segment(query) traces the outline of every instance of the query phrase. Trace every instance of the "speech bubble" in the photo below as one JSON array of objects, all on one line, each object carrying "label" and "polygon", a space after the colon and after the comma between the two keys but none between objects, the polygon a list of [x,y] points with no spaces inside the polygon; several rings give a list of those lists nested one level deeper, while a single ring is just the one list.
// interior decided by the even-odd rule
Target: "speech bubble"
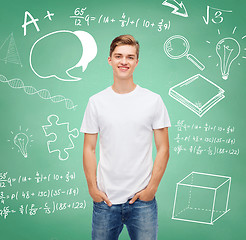
[{"label": "speech bubble", "polygon": [[50,33],[42,37],[35,42],[32,47],[30,51],[30,56],[29,60],[30,66],[32,70],[38,77],[43,78],[47,78],[54,77],[60,80],[65,81],[77,81],[83,79],[79,77],[73,76],[68,72],[75,68],[82,67],[82,71],[85,71],[89,63],[96,57],[97,51],[97,45],[93,37],[89,33],[82,31],[76,31],[74,32],[66,30],[61,30]]},{"label": "speech bubble", "polygon": [[83,72],[85,71],[87,67],[89,62],[91,61],[96,57],[97,53],[97,46],[95,41],[93,37],[88,33],[84,31],[75,31],[74,33],[80,40],[83,47],[83,53],[82,57],[75,67],[79,67],[82,66]]}]

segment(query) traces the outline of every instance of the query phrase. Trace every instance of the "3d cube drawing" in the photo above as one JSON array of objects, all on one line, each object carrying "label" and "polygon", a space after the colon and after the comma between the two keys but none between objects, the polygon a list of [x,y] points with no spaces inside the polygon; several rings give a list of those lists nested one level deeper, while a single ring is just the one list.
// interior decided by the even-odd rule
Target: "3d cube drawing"
[{"label": "3d cube drawing", "polygon": [[228,206],[230,190],[231,182],[231,177],[196,172],[192,172],[176,184],[176,190],[174,203],[173,210],[172,219],[213,225],[214,222],[220,218],[229,211]]}]

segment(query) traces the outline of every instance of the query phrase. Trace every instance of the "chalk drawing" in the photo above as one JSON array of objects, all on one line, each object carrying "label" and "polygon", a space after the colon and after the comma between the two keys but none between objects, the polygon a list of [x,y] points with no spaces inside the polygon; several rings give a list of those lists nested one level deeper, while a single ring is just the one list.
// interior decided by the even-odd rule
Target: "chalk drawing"
[{"label": "chalk drawing", "polygon": [[[19,128],[20,133],[19,131],[17,134],[14,134],[11,130],[11,134],[14,135],[13,140],[8,139],[7,141],[9,142],[13,142],[15,146],[19,147],[18,148],[18,152],[20,151],[23,156],[23,157],[27,158],[28,154],[27,153],[27,146],[29,146],[31,147],[30,143],[34,141],[31,138],[31,140],[29,139],[33,136],[31,135],[28,136],[28,130],[27,128],[25,132],[22,131],[21,126]],[[14,149],[14,147],[11,148]]]},{"label": "chalk drawing", "polygon": [[12,63],[20,65],[22,68],[22,64],[19,55],[16,45],[13,35],[13,33],[11,33],[3,43],[0,48],[0,60],[5,62],[6,63]]},{"label": "chalk drawing", "polygon": [[26,159],[27,156],[27,145],[29,141],[29,140],[28,136],[24,133],[18,133],[14,138],[14,143],[20,150],[22,154]]},{"label": "chalk drawing", "polygon": [[[232,62],[236,59],[237,59],[240,54],[241,50],[241,48],[239,42],[235,38],[229,37],[227,37],[220,40],[219,41],[216,45],[216,52],[219,57],[220,63],[220,68],[223,80],[227,80],[229,76],[229,72],[231,67]],[[232,35],[234,35],[237,29],[236,25],[232,31]],[[220,35],[221,34],[219,28],[218,31],[218,35]],[[246,57],[242,55],[242,59],[246,59]],[[240,66],[242,64],[239,62],[236,64]],[[211,44],[211,42],[209,41],[205,41],[209,44]],[[218,67],[219,66],[219,62],[215,65]],[[241,38],[243,40],[246,36],[246,35]],[[243,48],[243,50],[246,50],[246,48]],[[208,56],[209,58],[212,56]],[[234,62],[233,65],[235,65]],[[238,52],[238,56],[237,54]],[[233,56],[234,54],[234,58]]]},{"label": "chalk drawing", "polygon": [[224,98],[224,90],[203,76],[198,74],[174,86],[169,89],[169,95],[176,100],[192,111],[200,117],[201,117],[210,109],[216,104]]},{"label": "chalk drawing", "polygon": [[[244,59],[246,59],[246,57],[244,56],[241,57]],[[246,36],[246,35],[242,37],[243,40]],[[246,50],[246,48],[243,49]]]},{"label": "chalk drawing", "polygon": [[48,100],[46,99],[50,100],[55,103],[63,102],[64,100],[67,109],[74,109],[78,106],[76,105],[74,105],[73,101],[69,99],[68,99],[61,95],[51,96],[49,91],[46,89],[36,90],[34,87],[30,86],[24,86],[23,80],[16,78],[9,80],[4,76],[0,74],[0,82],[7,83],[10,87],[15,89],[19,89],[23,88],[26,94],[31,95],[37,94],[43,99]]},{"label": "chalk drawing", "polygon": [[234,27],[232,34],[234,34],[237,28],[238,27]]},{"label": "chalk drawing", "polygon": [[182,1],[181,2],[181,3],[176,2],[178,1],[172,0],[166,0],[161,4],[168,7],[173,8],[173,11],[170,13],[184,17],[188,17],[188,14],[186,9]]},{"label": "chalk drawing", "polygon": [[220,66],[222,77],[225,80],[227,80],[229,75],[229,73],[231,66],[232,62],[239,56],[240,52],[240,46],[238,42],[233,38],[229,37],[225,38],[224,38],[219,41],[216,46],[216,52],[219,57],[220,62]]},{"label": "chalk drawing", "polygon": [[193,172],[192,172],[176,184],[176,189],[173,208],[172,219],[190,222],[213,225],[215,222],[231,210],[228,207],[230,191],[231,183],[231,177],[197,172]]},{"label": "chalk drawing", "polygon": [[[66,151],[73,149],[74,147],[73,141],[72,141],[71,137],[76,138],[79,136],[79,132],[77,128],[72,129],[74,130],[69,130],[69,124],[68,122],[64,123],[58,123],[59,119],[58,115],[52,114],[47,117],[47,119],[49,123],[50,124],[42,126],[43,129],[46,137],[51,136],[55,137],[51,140],[47,141],[47,145],[49,153],[52,153],[58,151],[59,155],[59,159],[63,161],[68,159],[69,155],[70,154]],[[65,147],[63,146],[66,145]]]},{"label": "chalk drawing", "polygon": [[[83,73],[86,69],[89,63],[90,62],[96,57],[97,53],[97,45],[93,36],[88,33],[84,31],[74,31],[74,32],[66,30],[62,30],[60,31],[56,31],[48,34],[42,37],[35,42],[32,47],[30,51],[29,63],[32,70],[38,77],[43,78],[49,78],[54,77],[60,80],[65,81],[77,81],[82,79],[83,78],[73,76],[69,74],[69,71],[75,68],[82,67],[82,69]],[[80,59],[75,66],[69,67],[68,69],[64,69],[65,73],[55,73],[56,69],[52,69],[54,73],[50,74],[49,73],[45,75],[44,74],[40,74],[34,69],[32,61],[34,49],[38,47],[39,42],[43,40],[44,38],[48,38],[56,33],[58,40],[60,36],[61,38],[61,33],[73,34],[74,35],[78,38],[82,46],[83,50],[83,55],[81,52],[81,57]],[[62,53],[62,48],[61,51]],[[39,53],[38,51],[37,54]]]},{"label": "chalk drawing", "polygon": [[205,66],[196,58],[191,54],[189,54],[190,45],[189,44],[188,40],[184,37],[179,35],[175,35],[166,40],[166,41],[164,44],[164,51],[169,58],[174,59],[179,59],[185,56],[189,61],[190,61],[197,67],[201,70],[203,71],[205,68]]}]

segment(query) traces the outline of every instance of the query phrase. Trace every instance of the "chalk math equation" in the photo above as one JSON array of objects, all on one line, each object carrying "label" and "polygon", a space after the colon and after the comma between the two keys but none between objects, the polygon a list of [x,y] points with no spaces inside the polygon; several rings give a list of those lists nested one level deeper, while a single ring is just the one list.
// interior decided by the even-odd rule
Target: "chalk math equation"
[{"label": "chalk math equation", "polygon": [[30,190],[24,191],[19,191],[13,192],[10,194],[6,194],[2,191],[0,191],[0,203],[5,204],[5,200],[17,200],[17,202],[20,198],[25,199],[30,199],[35,197],[42,198],[52,198],[64,195],[67,196],[77,196],[79,193],[79,189],[77,188],[72,188],[64,189],[58,188],[60,189],[48,189],[43,191],[39,190],[35,192],[36,191],[28,191]]},{"label": "chalk math equation", "polygon": [[55,173],[51,174],[45,174],[39,173],[38,170],[34,176],[28,176],[24,175],[24,176],[21,175],[17,177],[8,177],[8,172],[0,172],[0,188],[4,188],[8,186],[12,187],[15,183],[19,184],[22,183],[33,182],[34,180],[35,183],[46,182],[57,181],[61,181],[68,182],[72,180],[75,180],[76,174],[75,176],[75,172],[70,173],[68,170],[64,175]]},{"label": "chalk math equation", "polygon": [[[76,178],[75,172],[68,171],[63,174],[53,173],[43,174],[38,171],[32,175],[28,176],[24,175],[23,176],[11,177],[7,171],[5,172],[0,172],[0,216],[5,219],[12,214],[17,214],[33,216],[40,212],[42,212],[47,215],[52,214],[58,211],[86,209],[86,201],[81,199],[79,196],[79,187],[74,185],[74,181]],[[75,199],[79,197],[79,201]],[[52,186],[53,183],[56,187]]]},{"label": "chalk math equation", "polygon": [[27,215],[32,216],[36,215],[39,211],[43,211],[46,214],[52,214],[58,211],[62,211],[72,209],[74,210],[79,209],[85,209],[86,207],[86,202],[85,200],[82,202],[74,202],[70,203],[64,202],[58,202],[52,201],[52,203],[51,204],[46,202],[42,207],[38,206],[33,203],[24,205],[20,205],[17,209],[13,209],[9,206],[5,206],[2,208],[0,208],[0,216],[4,219],[6,219],[9,214],[14,214],[18,213],[22,215]]},{"label": "chalk math equation", "polygon": [[133,26],[137,28],[141,27],[147,29],[154,29],[160,32],[163,30],[169,30],[171,26],[171,24],[170,20],[169,20],[162,18],[157,22],[155,22],[149,19],[133,18],[130,16],[128,16],[124,11],[121,16],[122,17],[116,18],[109,16],[105,16],[102,14],[99,16],[92,16],[89,14],[87,14],[87,7],[82,7],[84,8],[76,8],[74,11],[73,15],[69,16],[69,18],[74,20],[74,25],[77,26],[82,26],[86,25],[90,27],[91,23],[101,24],[108,24],[115,25],[117,24],[121,26],[119,27],[125,28],[123,27]]},{"label": "chalk math equation", "polygon": [[174,144],[173,151],[178,154],[178,155],[185,152],[192,154],[199,155],[205,154],[212,155],[223,155],[221,154],[230,155],[239,155],[240,149],[236,147],[236,143],[237,143],[236,139],[233,134],[235,133],[235,127],[230,125],[226,126],[219,126],[213,125],[206,123],[203,125],[193,123],[189,124],[184,121],[186,120],[178,120],[176,126],[175,124],[175,129],[177,132],[174,138],[175,146]]}]

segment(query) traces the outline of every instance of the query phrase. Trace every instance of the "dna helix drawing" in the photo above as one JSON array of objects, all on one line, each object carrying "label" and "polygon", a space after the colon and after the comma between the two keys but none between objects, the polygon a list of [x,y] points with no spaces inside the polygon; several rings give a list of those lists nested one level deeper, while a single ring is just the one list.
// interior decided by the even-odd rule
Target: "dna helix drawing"
[{"label": "dna helix drawing", "polygon": [[31,95],[38,94],[41,98],[46,100],[50,100],[55,103],[63,102],[64,100],[67,109],[71,109],[76,110],[74,109],[78,106],[76,105],[74,105],[73,101],[70,99],[68,99],[61,95],[51,96],[50,92],[46,89],[44,89],[38,90],[31,86],[25,86],[22,80],[18,78],[14,78],[9,80],[4,76],[0,74],[0,82],[7,83],[10,87],[15,89],[19,89],[23,88],[26,94]]}]

